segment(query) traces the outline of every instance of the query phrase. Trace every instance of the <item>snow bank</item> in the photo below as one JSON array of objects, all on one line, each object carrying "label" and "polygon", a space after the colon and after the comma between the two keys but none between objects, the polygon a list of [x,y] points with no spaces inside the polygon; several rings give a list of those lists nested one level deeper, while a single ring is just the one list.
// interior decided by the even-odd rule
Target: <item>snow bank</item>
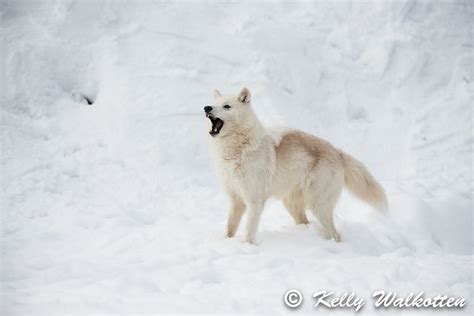
[{"label": "snow bank", "polygon": [[[473,75],[472,4],[461,1],[339,2],[297,3],[205,2],[199,3],[87,1],[4,1],[0,7],[2,26],[2,89],[1,100],[2,168],[2,311],[6,314],[34,314],[158,312],[236,312],[280,313],[290,311],[281,305],[284,291],[296,287],[306,295],[302,311],[313,312],[310,295],[315,290],[354,291],[367,298],[377,289],[406,293],[422,290],[431,295],[442,293],[468,298],[469,304],[461,313],[472,313],[472,180],[472,107]],[[327,139],[364,162],[387,189],[391,213],[387,219],[346,195],[336,208],[337,224],[344,240],[340,245],[322,238],[318,226],[296,227],[279,202],[269,201],[261,223],[258,247],[242,244],[238,239],[223,239],[227,200],[217,182],[207,150],[207,130],[201,107],[212,102],[212,88],[233,94],[244,85],[252,90],[255,110],[266,124],[294,126]],[[430,311],[412,311],[420,316]],[[361,312],[371,314],[370,305]]]}]

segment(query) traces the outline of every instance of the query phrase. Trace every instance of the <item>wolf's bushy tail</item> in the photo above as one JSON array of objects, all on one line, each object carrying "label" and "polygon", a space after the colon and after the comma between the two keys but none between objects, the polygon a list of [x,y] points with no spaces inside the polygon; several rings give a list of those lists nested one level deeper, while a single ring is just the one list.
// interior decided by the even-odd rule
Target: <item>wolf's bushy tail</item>
[{"label": "wolf's bushy tail", "polygon": [[375,179],[361,162],[349,155],[341,151],[345,170],[345,185],[350,192],[360,199],[366,202],[378,210],[385,211],[387,210],[387,200],[385,192],[383,188]]}]

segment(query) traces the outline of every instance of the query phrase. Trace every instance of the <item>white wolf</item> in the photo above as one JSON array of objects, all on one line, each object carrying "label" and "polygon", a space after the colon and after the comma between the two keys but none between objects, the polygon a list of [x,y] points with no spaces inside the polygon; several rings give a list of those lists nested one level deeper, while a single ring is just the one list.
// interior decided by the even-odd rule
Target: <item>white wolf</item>
[{"label": "white wolf", "polygon": [[209,133],[211,137],[210,144],[217,163],[218,171],[231,203],[226,232],[227,237],[234,237],[242,216],[247,207],[248,213],[245,235],[245,242],[254,243],[260,217],[266,200],[270,197],[280,198],[297,224],[308,224],[305,209],[310,209],[325,229],[325,237],[337,241],[342,240],[333,223],[333,210],[344,186],[357,197],[378,209],[385,210],[388,205],[384,190],[362,163],[322,139],[297,130],[271,130],[264,128],[252,110],[250,91],[244,87],[238,95],[223,96],[215,89],[214,94],[216,103],[212,106],[205,106],[204,110],[212,125]]}]

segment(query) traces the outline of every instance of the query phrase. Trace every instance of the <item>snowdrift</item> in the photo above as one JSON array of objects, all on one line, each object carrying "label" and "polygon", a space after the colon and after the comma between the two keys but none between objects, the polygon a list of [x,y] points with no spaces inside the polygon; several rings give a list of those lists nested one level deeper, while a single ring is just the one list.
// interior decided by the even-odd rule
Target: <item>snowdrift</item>
[{"label": "snowdrift", "polygon": [[[298,288],[306,297],[300,312],[314,313],[310,294],[317,290],[354,291],[367,298],[378,288],[403,294],[424,290],[429,296],[443,293],[467,298],[469,305],[457,313],[470,314],[473,300],[472,135],[473,66],[472,5],[468,1],[328,2],[307,3],[269,2],[174,3],[163,1],[3,1],[0,7],[2,28],[1,158],[2,198],[2,311],[6,314],[208,312],[285,313],[281,298],[288,288]],[[388,192],[389,216],[382,216],[345,194],[336,209],[336,223],[344,241],[339,244],[323,239],[315,222],[308,227],[296,227],[279,202],[268,202],[261,222],[258,246],[244,245],[237,239],[223,239],[228,202],[216,179],[207,147],[207,124],[201,108],[213,102],[212,89],[234,94],[244,85],[252,90],[254,109],[267,125],[291,126],[323,137],[365,163]],[[370,314],[375,311],[367,305],[361,313]],[[413,310],[415,316],[431,311]]]}]

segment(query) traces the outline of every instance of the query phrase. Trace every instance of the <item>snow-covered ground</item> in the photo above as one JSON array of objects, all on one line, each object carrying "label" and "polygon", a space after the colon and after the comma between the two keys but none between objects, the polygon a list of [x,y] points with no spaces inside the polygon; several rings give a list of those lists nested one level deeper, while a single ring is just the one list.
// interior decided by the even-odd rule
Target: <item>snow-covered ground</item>
[{"label": "snow-covered ground", "polygon": [[[310,295],[316,290],[353,291],[368,301],[360,314],[372,314],[371,292],[381,289],[404,294],[424,290],[427,297],[442,293],[466,298],[469,305],[448,315],[473,313],[473,129],[473,4],[469,1],[280,2],[266,2],[66,1],[30,1],[2,1],[0,5],[2,42],[1,95],[1,283],[1,315],[188,312],[315,313]],[[201,108],[213,102],[212,88],[233,94],[246,85],[252,91],[255,110],[267,125],[288,125],[323,137],[363,161],[388,191],[390,214],[386,218],[345,194],[336,209],[336,224],[344,240],[340,244],[322,239],[318,224],[297,228],[279,202],[271,201],[266,205],[256,246],[241,243],[240,238],[224,239],[228,201],[218,184],[207,147],[207,123]],[[291,311],[282,305],[283,293],[290,288],[298,288],[306,298],[299,311]],[[424,315],[434,310],[409,310],[414,315]]]}]

